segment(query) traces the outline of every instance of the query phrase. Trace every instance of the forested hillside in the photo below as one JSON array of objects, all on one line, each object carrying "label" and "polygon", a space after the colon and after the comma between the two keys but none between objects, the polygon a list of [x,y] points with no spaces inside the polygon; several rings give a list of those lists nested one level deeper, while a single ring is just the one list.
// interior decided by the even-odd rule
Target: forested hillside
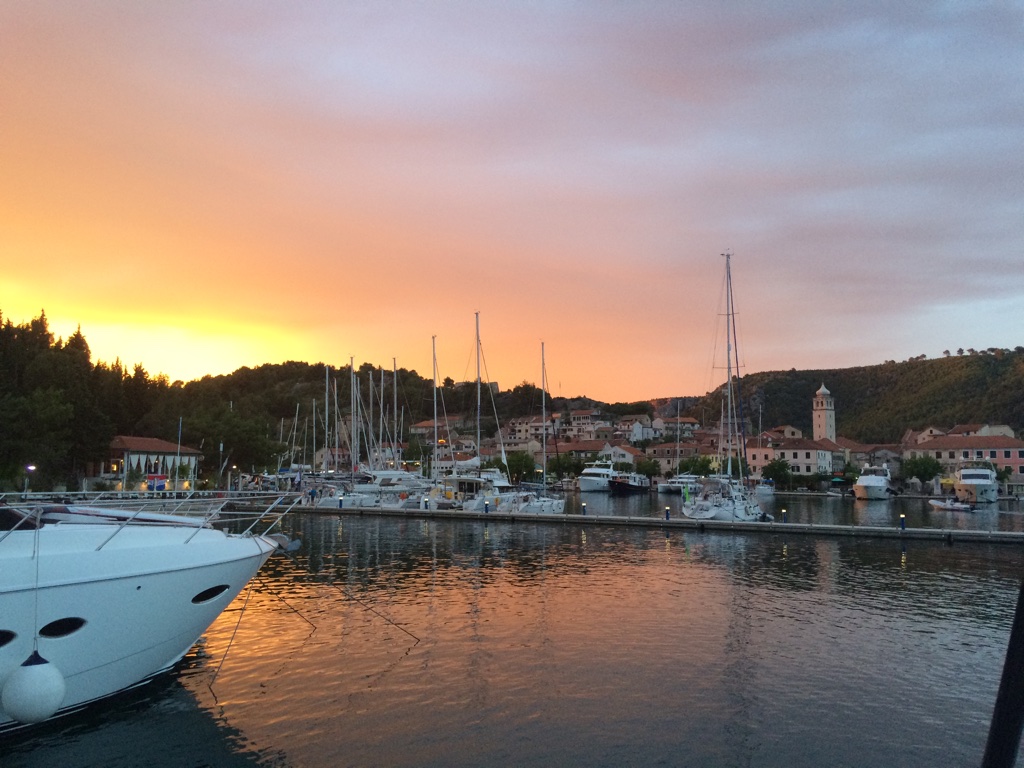
[{"label": "forested hillside", "polygon": [[[28,464],[35,467],[32,484],[77,486],[89,463],[105,461],[111,438],[118,433],[178,440],[204,452],[204,472],[229,464],[258,469],[274,467],[295,444],[312,450],[323,442],[326,402],[345,418],[350,410],[352,377],[348,368],[328,368],[321,363],[291,362],[246,369],[185,383],[151,376],[138,364],[130,372],[121,363],[93,364],[85,336],[78,331],[66,340],[52,337],[44,314],[25,325],[0,322],[0,491],[21,488]],[[790,424],[810,433],[812,396],[823,382],[835,397],[838,434],[864,442],[895,442],[906,428],[949,427],[958,423],[1004,423],[1019,431],[1024,427],[1024,348],[1016,348],[847,369],[762,372],[743,377],[740,388],[744,412],[754,428]],[[412,424],[432,418],[435,399],[432,380],[404,368],[394,372],[365,364],[356,371],[360,408],[391,424],[398,418],[403,439]],[[587,399],[547,398],[548,414],[595,407],[612,416],[655,412],[672,417],[678,411],[710,424],[718,419],[721,391],[702,396],[607,404]],[[491,397],[486,394],[481,409],[483,435],[493,435],[498,420],[541,415],[541,392],[526,382]],[[457,385],[447,378],[438,389],[436,400],[442,419],[466,433],[475,429],[477,396],[475,385]]]},{"label": "forested hillside", "polygon": [[[810,435],[813,395],[823,383],[835,398],[837,434],[866,443],[896,442],[907,428],[919,429],[932,425],[945,429],[961,423],[1005,423],[1017,431],[1024,429],[1024,347],[1013,350],[997,350],[932,359],[915,359],[900,363],[888,362],[878,365],[833,370],[777,371],[756,373],[743,377],[740,386],[743,409],[756,430],[759,412],[764,429],[789,423]],[[701,413],[718,415],[721,392],[710,393],[687,413],[699,420]]]}]

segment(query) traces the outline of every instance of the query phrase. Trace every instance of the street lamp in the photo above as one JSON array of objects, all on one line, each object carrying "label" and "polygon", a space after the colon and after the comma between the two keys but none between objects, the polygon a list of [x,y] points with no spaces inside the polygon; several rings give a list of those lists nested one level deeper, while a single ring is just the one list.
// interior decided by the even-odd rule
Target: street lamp
[{"label": "street lamp", "polygon": [[26,472],[24,485],[24,489],[23,493],[27,494],[29,486],[29,473],[33,472],[36,468],[36,466],[31,464],[26,466]]}]

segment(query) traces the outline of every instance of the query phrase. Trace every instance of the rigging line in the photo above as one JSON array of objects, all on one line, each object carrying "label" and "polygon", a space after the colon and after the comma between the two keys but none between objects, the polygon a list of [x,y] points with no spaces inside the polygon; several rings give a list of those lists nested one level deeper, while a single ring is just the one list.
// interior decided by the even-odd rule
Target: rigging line
[{"label": "rigging line", "polygon": [[[327,586],[333,587],[339,591],[352,601],[357,603],[366,610],[374,614],[410,637],[418,644],[421,639],[396,622],[380,612],[364,601],[352,594],[347,588],[340,586],[334,581],[325,582]],[[290,561],[295,567],[301,570],[298,560],[290,554],[282,551],[280,554]],[[307,622],[309,621],[303,617]]]},{"label": "rigging line", "polygon": [[34,538],[35,575],[34,596],[33,637],[33,651],[38,653],[39,626],[38,619],[39,597],[40,590],[39,585],[40,562],[41,558],[40,543],[40,530],[42,526],[42,516],[43,508],[41,505],[36,512],[36,526]]},{"label": "rigging line", "polygon": [[[303,613],[293,606],[265,579],[261,575],[257,578],[261,584],[266,587],[268,592],[275,597],[281,602],[290,610],[296,614],[313,628],[313,633],[318,629],[317,625],[306,617]],[[280,554],[287,556],[283,552]]]},{"label": "rigging line", "polygon": [[338,585],[335,581],[331,581],[326,584],[335,588],[348,598],[362,606],[365,610],[370,612],[377,616],[389,624],[407,635],[414,640],[417,645],[421,639],[405,628],[364,601],[352,594],[346,587]]},{"label": "rigging line", "polygon": [[220,671],[233,643],[253,590],[253,581],[250,580],[247,588],[245,600],[241,609],[235,626],[224,653],[208,685],[212,693],[212,687]]}]

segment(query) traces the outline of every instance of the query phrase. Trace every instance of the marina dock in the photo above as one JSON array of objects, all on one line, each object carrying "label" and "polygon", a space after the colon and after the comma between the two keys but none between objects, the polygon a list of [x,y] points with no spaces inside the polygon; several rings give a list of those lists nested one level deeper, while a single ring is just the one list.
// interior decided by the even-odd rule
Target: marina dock
[{"label": "marina dock", "polygon": [[570,514],[546,515],[522,515],[494,512],[470,512],[456,509],[446,510],[409,509],[397,507],[361,507],[343,508],[300,506],[293,511],[304,513],[367,517],[374,516],[399,517],[411,519],[437,519],[511,523],[524,522],[557,525],[617,526],[684,531],[749,533],[783,535],[800,535],[884,539],[941,541],[947,544],[975,542],[1024,545],[1024,532],[991,530],[936,528],[907,528],[896,526],[843,525],[778,522],[749,522],[690,519],[684,516],[665,517]]}]

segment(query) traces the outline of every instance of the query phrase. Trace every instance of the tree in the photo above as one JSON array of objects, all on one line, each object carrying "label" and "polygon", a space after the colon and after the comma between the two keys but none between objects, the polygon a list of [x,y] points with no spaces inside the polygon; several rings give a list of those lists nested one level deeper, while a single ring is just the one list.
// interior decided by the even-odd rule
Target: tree
[{"label": "tree", "polygon": [[567,476],[577,476],[582,473],[585,467],[585,463],[581,459],[577,458],[570,454],[561,454],[554,457],[548,456],[548,471],[560,477]]},{"label": "tree", "polygon": [[942,474],[942,465],[938,460],[930,456],[922,456],[905,459],[901,465],[901,472],[904,479],[916,478],[923,483],[931,482],[937,475]]},{"label": "tree", "polygon": [[711,474],[713,467],[711,457],[704,455],[697,455],[679,461],[678,470],[678,474],[690,474],[703,476]]},{"label": "tree", "polygon": [[649,458],[645,458],[638,461],[636,465],[635,471],[639,474],[643,475],[650,479],[660,474],[661,470],[660,463],[655,459]]},{"label": "tree", "polygon": [[507,458],[509,478],[513,484],[517,484],[521,482],[533,480],[536,469],[536,463],[532,455],[523,451],[516,451],[508,454]]},{"label": "tree", "polygon": [[778,487],[783,488],[787,488],[791,485],[792,479],[792,473],[789,463],[785,459],[779,458],[775,458],[770,461],[762,468],[761,475],[762,479],[771,481]]}]

